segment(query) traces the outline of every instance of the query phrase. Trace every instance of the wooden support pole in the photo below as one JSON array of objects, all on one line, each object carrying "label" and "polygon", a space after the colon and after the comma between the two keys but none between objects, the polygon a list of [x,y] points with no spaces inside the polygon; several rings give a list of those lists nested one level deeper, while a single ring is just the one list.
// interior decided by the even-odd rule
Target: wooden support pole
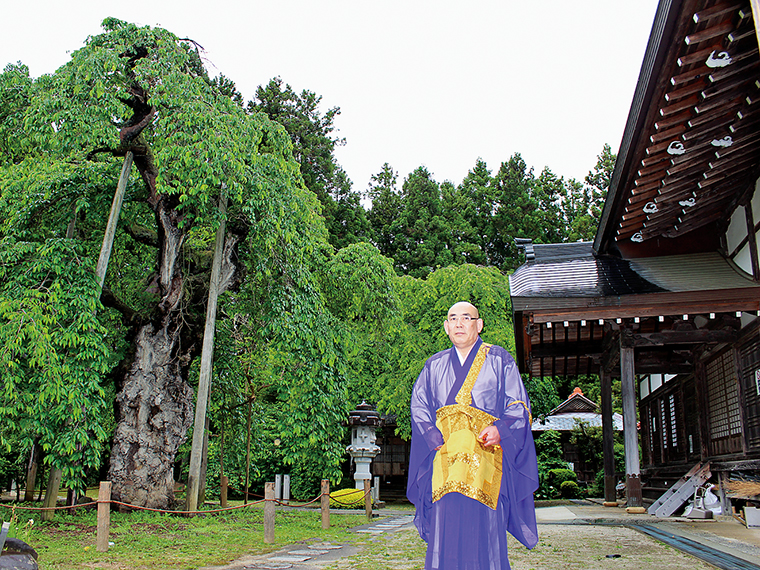
[{"label": "wooden support pole", "polygon": [[111,486],[111,481],[101,481],[99,489],[97,515],[97,529],[96,548],[98,552],[107,552],[109,548],[110,514]]},{"label": "wooden support pole", "polygon": [[321,515],[322,529],[328,529],[330,526],[329,495],[329,480],[322,479],[321,484],[321,497],[320,501],[321,509]]},{"label": "wooden support pole", "polygon": [[366,516],[368,521],[371,521],[372,517],[372,508],[371,485],[371,481],[368,479],[364,479],[364,496]]},{"label": "wooden support pole", "polygon": [[53,520],[54,510],[51,508],[56,506],[59,492],[62,475],[61,469],[55,469],[51,467],[51,469],[46,492],[43,507],[52,509],[43,511],[41,517],[43,521],[49,521]]},{"label": "wooden support pole", "polygon": [[[226,226],[223,218],[216,233],[214,254],[212,264],[208,297],[206,318],[203,338],[193,433],[188,480],[186,491],[186,511],[196,511],[200,502],[201,471],[204,440],[206,434],[207,416],[206,418],[208,400],[210,392],[217,304],[219,292]],[[226,217],[227,207],[227,197],[223,190],[219,205],[219,212]]]},{"label": "wooden support pole", "polygon": [[266,482],[265,487],[264,522],[264,543],[274,543],[275,539],[275,507],[274,482]]},{"label": "wooden support pole", "polygon": [[251,452],[250,448],[251,442],[251,427],[252,403],[250,395],[247,404],[247,426],[246,449],[246,461],[245,474],[244,493],[245,491],[244,500],[244,504],[248,504],[249,488],[249,478],[250,470]]},{"label": "wooden support pole", "polygon": [[125,156],[121,173],[114,196],[110,213],[99,257],[96,268],[96,273],[101,289],[104,283],[113,244],[116,229],[131,168],[133,161],[133,153],[129,150]]},{"label": "wooden support pole", "polygon": [[222,475],[220,479],[220,502],[221,508],[227,508],[228,504],[228,476]]},{"label": "wooden support pole", "polygon": [[603,451],[604,483],[604,506],[617,506],[614,452],[614,424],[612,400],[612,379],[611,374],[607,371],[601,368],[600,372],[601,388]]},{"label": "wooden support pole", "polygon": [[621,387],[623,406],[626,478],[626,487],[627,509],[644,512],[641,485],[636,406],[636,392],[633,343],[628,331],[622,331],[620,349]]},{"label": "wooden support pole", "polygon": [[37,443],[35,442],[32,447],[28,466],[24,499],[25,502],[32,502],[34,499],[34,492],[36,484],[36,479],[38,467],[38,458],[39,452]]}]

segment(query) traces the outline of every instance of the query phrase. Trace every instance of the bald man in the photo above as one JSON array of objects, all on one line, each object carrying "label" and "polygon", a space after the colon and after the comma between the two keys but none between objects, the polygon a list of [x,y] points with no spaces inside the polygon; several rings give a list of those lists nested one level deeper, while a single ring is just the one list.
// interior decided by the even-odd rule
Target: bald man
[{"label": "bald man", "polygon": [[536,457],[531,431],[529,400],[514,360],[503,347],[483,343],[479,336],[484,326],[477,309],[469,302],[458,302],[450,308],[443,326],[454,346],[429,357],[414,386],[411,401],[412,438],[407,495],[416,508],[415,523],[427,546],[425,570],[506,570],[510,568],[507,555],[507,531],[530,549],[538,542],[533,496],[538,484]]}]

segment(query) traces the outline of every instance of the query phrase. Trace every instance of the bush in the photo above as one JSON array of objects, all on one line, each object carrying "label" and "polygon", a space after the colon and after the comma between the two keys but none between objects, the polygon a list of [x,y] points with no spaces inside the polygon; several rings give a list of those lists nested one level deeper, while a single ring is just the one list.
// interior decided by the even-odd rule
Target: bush
[{"label": "bush", "polygon": [[555,487],[560,488],[562,483],[570,481],[577,483],[577,474],[573,470],[567,469],[550,469],[547,474],[548,484]]},{"label": "bush", "polygon": [[578,484],[574,481],[567,480],[562,482],[560,486],[560,494],[562,498],[570,499],[577,498],[580,494],[580,488]]},{"label": "bush", "polygon": [[330,508],[364,508],[364,491],[360,489],[350,488],[347,488],[336,491],[330,493]]}]

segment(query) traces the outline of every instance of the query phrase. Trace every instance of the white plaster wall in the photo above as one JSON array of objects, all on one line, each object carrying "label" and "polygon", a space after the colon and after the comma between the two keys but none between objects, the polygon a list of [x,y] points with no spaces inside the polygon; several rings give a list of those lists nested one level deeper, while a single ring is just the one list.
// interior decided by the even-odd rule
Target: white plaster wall
[{"label": "white plaster wall", "polygon": [[726,234],[727,252],[729,256],[733,254],[741,241],[746,237],[747,233],[746,229],[747,227],[745,210],[743,206],[737,207],[732,216]]},{"label": "white plaster wall", "polygon": [[733,259],[737,266],[743,270],[751,276],[752,272],[751,256],[750,251],[748,244],[745,244],[737,255]]}]

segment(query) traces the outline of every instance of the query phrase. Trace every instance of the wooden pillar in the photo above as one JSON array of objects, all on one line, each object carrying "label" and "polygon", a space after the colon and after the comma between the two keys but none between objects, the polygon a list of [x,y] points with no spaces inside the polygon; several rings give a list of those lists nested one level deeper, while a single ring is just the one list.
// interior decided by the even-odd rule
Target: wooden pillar
[{"label": "wooden pillar", "polygon": [[[217,316],[217,310],[226,227],[224,218],[222,219],[216,233],[215,245],[210,278],[205,325],[204,329],[196,404],[188,481],[186,489],[186,511],[195,511],[202,503],[199,491],[201,486],[203,451],[207,430],[207,408],[211,385],[215,327]],[[223,188],[218,211],[225,217],[227,210],[227,198]]]},{"label": "wooden pillar", "polygon": [[622,393],[625,451],[627,509],[643,512],[643,504],[640,475],[640,464],[638,442],[636,403],[636,387],[634,363],[634,351],[632,333],[624,330],[620,342],[621,389]]},{"label": "wooden pillar", "polygon": [[604,486],[604,506],[617,506],[614,450],[614,425],[612,399],[612,377],[610,373],[602,368],[600,371],[601,389],[603,444]]},{"label": "wooden pillar", "polygon": [[205,503],[206,497],[207,477],[208,457],[209,436],[210,430],[210,418],[206,416],[205,421],[205,425],[203,443],[201,463],[198,493],[198,507],[202,507]]},{"label": "wooden pillar", "polygon": [[[43,505],[43,507],[47,508],[56,506],[59,492],[62,475],[61,470],[51,467],[45,498]],[[53,518],[54,510],[44,510],[41,517],[43,521],[51,521]]]},{"label": "wooden pillar", "polygon": [[372,517],[372,506],[371,487],[371,483],[370,479],[364,479],[364,496],[366,516],[368,521],[371,521]]},{"label": "wooden pillar", "polygon": [[34,492],[36,484],[36,480],[38,467],[38,460],[39,452],[37,443],[35,442],[32,447],[28,466],[24,499],[25,502],[32,502],[34,499]]},{"label": "wooden pillar", "polygon": [[266,482],[265,485],[264,521],[264,543],[274,543],[275,539],[275,507],[274,482]]},{"label": "wooden pillar", "polygon": [[321,515],[322,529],[328,529],[330,526],[329,495],[329,481],[323,479],[321,482],[321,498],[320,502],[321,508]]},{"label": "wooden pillar", "polygon": [[222,475],[220,479],[220,504],[221,508],[227,508],[228,504],[228,476]]},{"label": "wooden pillar", "polygon": [[96,548],[98,552],[107,552],[109,548],[110,514],[111,486],[111,481],[102,481],[99,488],[97,514],[97,525]]}]

